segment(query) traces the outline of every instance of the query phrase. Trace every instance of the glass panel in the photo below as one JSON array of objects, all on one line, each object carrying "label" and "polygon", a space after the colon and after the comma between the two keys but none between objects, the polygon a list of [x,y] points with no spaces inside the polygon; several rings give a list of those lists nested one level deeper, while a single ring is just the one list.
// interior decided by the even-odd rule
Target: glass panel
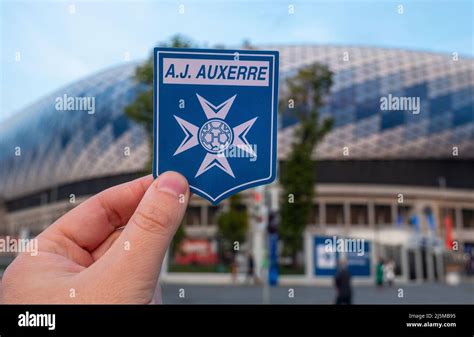
[{"label": "glass panel", "polygon": [[360,225],[364,225],[368,224],[368,210],[367,205],[359,204],[360,205],[354,204],[350,206],[350,210],[351,224]]},{"label": "glass panel", "polygon": [[463,228],[468,229],[474,229],[474,210],[472,209],[463,209],[462,212],[463,224]]},{"label": "glass panel", "polygon": [[199,206],[189,206],[185,214],[184,219],[184,224],[188,226],[200,225],[201,221],[201,207]]},{"label": "glass panel", "polygon": [[326,207],[326,220],[327,224],[343,224],[344,222],[344,214],[343,205],[341,204],[327,204]]},{"label": "glass panel", "polygon": [[209,225],[217,225],[218,221],[218,219],[219,213],[218,215],[219,207],[217,206],[209,206],[208,209],[208,219]]},{"label": "glass panel", "polygon": [[319,224],[319,205],[317,204],[312,206],[310,218],[310,224]]},{"label": "glass panel", "polygon": [[388,224],[392,223],[391,209],[391,205],[375,205],[375,220],[376,224]]}]

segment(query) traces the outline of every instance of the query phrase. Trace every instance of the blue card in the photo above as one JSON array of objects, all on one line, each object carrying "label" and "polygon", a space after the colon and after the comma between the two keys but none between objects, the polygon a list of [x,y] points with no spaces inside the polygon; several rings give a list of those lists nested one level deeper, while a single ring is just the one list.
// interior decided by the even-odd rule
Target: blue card
[{"label": "blue card", "polygon": [[164,172],[171,170],[179,172],[187,178],[191,191],[216,204],[222,200],[244,189],[272,182],[276,176],[277,136],[277,114],[279,55],[276,51],[154,48],[154,152],[153,173],[155,177]]}]

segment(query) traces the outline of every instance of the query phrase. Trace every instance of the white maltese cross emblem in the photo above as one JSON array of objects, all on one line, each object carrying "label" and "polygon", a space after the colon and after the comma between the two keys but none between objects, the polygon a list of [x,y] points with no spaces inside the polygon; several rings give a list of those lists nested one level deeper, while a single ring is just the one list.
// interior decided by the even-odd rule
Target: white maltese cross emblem
[{"label": "white maltese cross emblem", "polygon": [[258,117],[256,117],[232,128],[227,124],[225,120],[234,101],[237,95],[231,97],[219,105],[215,106],[200,95],[196,94],[198,100],[208,120],[199,127],[175,115],[174,116],[186,136],[176,150],[173,157],[200,144],[207,152],[195,176],[197,177],[214,167],[217,167],[234,178],[236,178],[226,156],[226,150],[232,147],[236,147],[246,152],[252,156],[256,156],[252,148],[245,137]]}]

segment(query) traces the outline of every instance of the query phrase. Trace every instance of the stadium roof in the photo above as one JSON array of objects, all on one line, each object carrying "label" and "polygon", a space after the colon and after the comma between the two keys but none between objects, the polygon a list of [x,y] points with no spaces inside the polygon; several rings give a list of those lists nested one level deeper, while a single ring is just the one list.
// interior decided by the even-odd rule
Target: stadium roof
[{"label": "stadium roof", "polygon": [[[321,112],[323,117],[333,117],[336,126],[314,153],[318,158],[330,160],[349,159],[451,159],[454,145],[458,150],[458,159],[474,159],[474,59],[453,60],[452,55],[379,48],[340,46],[296,46],[266,46],[261,48],[280,50],[280,72],[282,77],[294,75],[298,68],[316,62],[327,64],[333,72],[334,84],[326,105]],[[144,129],[128,119],[123,110],[144,88],[132,78],[137,64],[128,63],[96,74],[62,88],[28,107],[0,125],[0,194],[7,200],[47,188],[94,178],[132,173],[142,170],[149,157],[148,142]],[[56,97],[69,96],[95,96],[96,112],[90,115],[85,111],[56,111],[55,106]],[[387,96],[420,98],[420,113],[402,110],[382,111],[379,99]],[[279,134],[279,159],[287,157],[293,139],[294,119],[283,117],[282,122],[283,129]],[[345,146],[349,151],[349,157],[344,156]]]}]

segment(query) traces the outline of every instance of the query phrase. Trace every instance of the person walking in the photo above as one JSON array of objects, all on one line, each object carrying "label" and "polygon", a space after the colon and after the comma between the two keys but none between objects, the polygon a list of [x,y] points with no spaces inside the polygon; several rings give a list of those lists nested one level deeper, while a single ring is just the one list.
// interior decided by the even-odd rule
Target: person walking
[{"label": "person walking", "polygon": [[395,265],[393,260],[389,260],[384,266],[384,275],[386,280],[389,287],[392,287],[394,282],[395,276]]},{"label": "person walking", "polygon": [[254,260],[252,254],[248,254],[247,269],[247,282],[250,283],[255,283],[255,275]]},{"label": "person walking", "polygon": [[232,284],[237,284],[238,276],[238,267],[237,258],[236,254],[233,254],[232,257],[231,264],[231,268]]},{"label": "person walking", "polygon": [[351,279],[351,275],[347,267],[347,261],[344,259],[339,260],[339,264],[337,272],[335,276],[336,298],[336,304],[345,304],[349,305],[352,304],[352,296]]},{"label": "person walking", "polygon": [[381,288],[383,287],[384,279],[384,261],[381,259],[379,259],[379,261],[376,267],[376,284],[377,288]]}]

